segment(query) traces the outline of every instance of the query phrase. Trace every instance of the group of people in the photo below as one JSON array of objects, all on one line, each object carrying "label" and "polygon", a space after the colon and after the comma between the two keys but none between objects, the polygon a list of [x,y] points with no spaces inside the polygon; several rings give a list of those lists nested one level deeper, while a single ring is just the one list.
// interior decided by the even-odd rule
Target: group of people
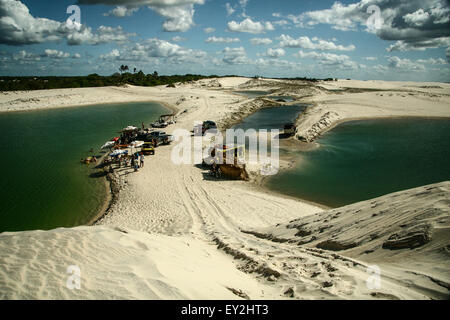
[{"label": "group of people", "polygon": [[140,170],[139,169],[144,167],[144,155],[141,151],[140,153],[136,153],[130,156],[126,155],[122,155],[118,157],[118,160],[119,168],[123,166],[124,167],[131,166],[136,171]]},{"label": "group of people", "polygon": [[129,144],[134,141],[135,141],[138,135],[138,132],[136,131],[123,131],[118,141],[117,140],[118,144],[124,145]]}]

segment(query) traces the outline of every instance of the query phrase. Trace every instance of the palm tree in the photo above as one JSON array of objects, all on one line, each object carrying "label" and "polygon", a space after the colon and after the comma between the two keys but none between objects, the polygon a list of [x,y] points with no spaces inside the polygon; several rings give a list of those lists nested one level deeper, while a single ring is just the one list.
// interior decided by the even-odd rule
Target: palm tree
[{"label": "palm tree", "polygon": [[129,67],[126,65],[121,65],[119,69],[120,72],[122,73],[129,70]]}]

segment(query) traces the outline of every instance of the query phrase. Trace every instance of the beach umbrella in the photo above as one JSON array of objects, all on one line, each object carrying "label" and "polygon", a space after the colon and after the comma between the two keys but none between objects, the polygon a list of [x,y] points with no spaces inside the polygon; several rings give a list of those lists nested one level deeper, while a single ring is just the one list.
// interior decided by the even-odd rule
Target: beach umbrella
[{"label": "beach umbrella", "polygon": [[103,149],[114,146],[115,144],[115,142],[113,141],[109,141],[107,142],[100,148]]},{"label": "beach umbrella", "polygon": [[112,152],[112,154],[111,152],[109,156],[114,157],[116,157],[123,154],[128,154],[128,150],[116,150]]},{"label": "beach umbrella", "polygon": [[125,128],[121,131],[133,131],[138,129],[138,128],[133,126],[129,126]]},{"label": "beach umbrella", "polygon": [[131,147],[137,148],[141,147],[144,143],[144,141],[135,141],[131,143]]}]

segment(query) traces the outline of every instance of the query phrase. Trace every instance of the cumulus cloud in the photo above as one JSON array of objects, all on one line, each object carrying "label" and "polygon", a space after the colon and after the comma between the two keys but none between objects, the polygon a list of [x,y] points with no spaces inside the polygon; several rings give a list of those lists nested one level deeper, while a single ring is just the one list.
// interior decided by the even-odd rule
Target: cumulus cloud
[{"label": "cumulus cloud", "polygon": [[244,47],[232,48],[226,47],[222,52],[224,55],[222,61],[230,65],[246,64],[250,61],[248,60],[246,51]]},{"label": "cumulus cloud", "polygon": [[31,15],[28,8],[22,2],[14,0],[0,0],[0,43],[11,45],[25,45],[62,40],[66,39],[69,45],[90,44],[97,44],[109,42],[122,42],[135,35],[125,33],[120,26],[115,28],[100,26],[94,33],[91,28],[84,25],[78,25],[74,28],[70,28],[67,24],[44,18],[36,18]]},{"label": "cumulus cloud", "polygon": [[117,10],[119,14],[126,14],[135,11],[138,7],[146,6],[166,19],[163,24],[163,30],[169,32],[185,32],[195,25],[193,18],[195,12],[194,5],[200,5],[204,4],[205,0],[78,0],[79,4],[93,5],[98,4],[117,6],[113,11]]},{"label": "cumulus cloud", "polygon": [[286,53],[284,49],[280,48],[275,49],[269,48],[266,53],[267,56],[273,58],[278,58],[284,56]]},{"label": "cumulus cloud", "polygon": [[6,57],[8,61],[10,58],[15,61],[26,62],[35,61],[39,61],[41,60],[41,56],[34,53],[28,52],[24,50],[22,50],[20,51],[11,55],[13,56],[7,57]]},{"label": "cumulus cloud", "polygon": [[135,36],[135,34],[129,34],[124,32],[121,26],[115,27],[100,26],[96,31],[97,32],[92,32],[92,29],[88,27],[83,27],[77,32],[72,32],[67,35],[67,44],[72,45],[91,44],[96,45],[104,43],[113,42],[117,42],[122,43],[127,41],[131,36]]},{"label": "cumulus cloud", "polygon": [[[306,12],[298,16],[291,15],[287,17],[300,27],[310,27],[320,24],[327,24],[332,26],[332,28],[345,31],[352,30],[357,30],[359,26],[367,27],[366,30],[370,32],[375,32],[378,37],[384,40],[388,40],[399,41],[396,45],[392,46],[390,50],[415,50],[418,48],[433,48],[437,46],[445,45],[450,35],[450,8],[447,0],[414,0],[402,1],[380,0],[362,0],[357,3],[345,5],[339,2],[335,2],[329,9]],[[371,13],[366,12],[371,5],[377,5],[380,9],[382,23],[378,29],[369,28],[369,24]],[[432,41],[436,39],[440,39],[440,41]]]},{"label": "cumulus cloud", "polygon": [[256,45],[268,45],[272,43],[272,40],[268,38],[253,38],[250,40],[251,44]]},{"label": "cumulus cloud", "polygon": [[269,68],[278,68],[276,69],[283,68],[287,68],[291,70],[299,69],[301,65],[301,63],[289,61],[281,59],[275,58],[263,59],[265,58],[260,58],[256,60],[255,59],[254,65],[258,67]]},{"label": "cumulus cloud", "polygon": [[341,55],[329,53],[318,53],[313,51],[309,52],[304,52],[301,50],[293,56],[300,58],[309,58],[317,60],[321,65],[331,67],[337,67],[343,69],[357,69],[358,65],[353,61],[351,60],[349,56],[345,55]]},{"label": "cumulus cloud", "polygon": [[188,49],[167,41],[156,38],[151,38],[141,43],[137,43],[132,46],[122,48],[121,50],[115,49],[109,53],[101,55],[99,59],[113,61],[134,61],[149,62],[153,59],[163,59],[169,62],[174,63],[197,61],[205,58],[206,54],[205,51]]},{"label": "cumulus cloud", "polygon": [[203,29],[206,34],[214,33],[216,30],[215,28],[209,27],[207,28],[205,28]]},{"label": "cumulus cloud", "polygon": [[66,58],[70,57],[70,53],[68,53],[61,51],[49,49],[46,49],[44,52],[44,57],[55,58],[59,59]]},{"label": "cumulus cloud", "polygon": [[441,58],[433,59],[435,58],[430,58],[426,59],[420,59],[415,62],[423,64],[438,65],[443,65],[447,64],[447,61]]},{"label": "cumulus cloud", "polygon": [[388,58],[388,65],[389,67],[401,72],[417,71],[421,71],[425,70],[425,68],[422,64],[414,62],[408,59],[403,59],[396,56],[393,56]]},{"label": "cumulus cloud", "polygon": [[310,39],[309,37],[305,36],[295,39],[287,35],[282,34],[281,36],[276,39],[280,41],[280,46],[284,47],[295,48],[299,48],[315,50],[324,50],[347,51],[351,51],[355,50],[355,46],[351,45],[347,46],[337,45],[333,42],[320,39],[316,38]]},{"label": "cumulus cloud", "polygon": [[173,42],[182,42],[187,40],[187,39],[180,36],[176,36],[171,39]]},{"label": "cumulus cloud", "polygon": [[230,37],[225,38],[221,37],[217,37],[213,36],[214,37],[210,37],[205,40],[206,43],[229,43],[240,42],[240,39],[238,38],[228,38]]},{"label": "cumulus cloud", "polygon": [[110,11],[104,14],[104,16],[114,16],[120,18],[121,18],[133,15],[133,14],[139,10],[139,8],[132,7],[128,8],[124,6],[117,6],[117,7]]},{"label": "cumulus cloud", "polygon": [[267,31],[272,31],[275,29],[271,23],[269,22],[264,22],[254,21],[250,18],[247,18],[240,22],[233,21],[229,22],[228,23],[228,30],[233,32],[237,32],[257,34],[263,33]]},{"label": "cumulus cloud", "polygon": [[226,3],[226,8],[227,14],[228,16],[232,15],[235,11],[235,10],[231,5],[230,3]]},{"label": "cumulus cloud", "polygon": [[400,40],[391,45],[386,49],[388,52],[395,51],[410,51],[414,50],[415,51],[420,50],[418,51],[423,51],[430,48],[450,47],[450,37],[442,37],[440,38],[429,39],[425,39],[414,41],[406,41]]}]

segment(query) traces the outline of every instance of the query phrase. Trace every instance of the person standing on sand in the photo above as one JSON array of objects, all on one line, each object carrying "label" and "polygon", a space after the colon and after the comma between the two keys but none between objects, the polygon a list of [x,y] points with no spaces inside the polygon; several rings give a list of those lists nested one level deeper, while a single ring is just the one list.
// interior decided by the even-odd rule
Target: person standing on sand
[{"label": "person standing on sand", "polygon": [[140,153],[140,167],[143,168],[144,166],[144,154],[142,153]]}]

